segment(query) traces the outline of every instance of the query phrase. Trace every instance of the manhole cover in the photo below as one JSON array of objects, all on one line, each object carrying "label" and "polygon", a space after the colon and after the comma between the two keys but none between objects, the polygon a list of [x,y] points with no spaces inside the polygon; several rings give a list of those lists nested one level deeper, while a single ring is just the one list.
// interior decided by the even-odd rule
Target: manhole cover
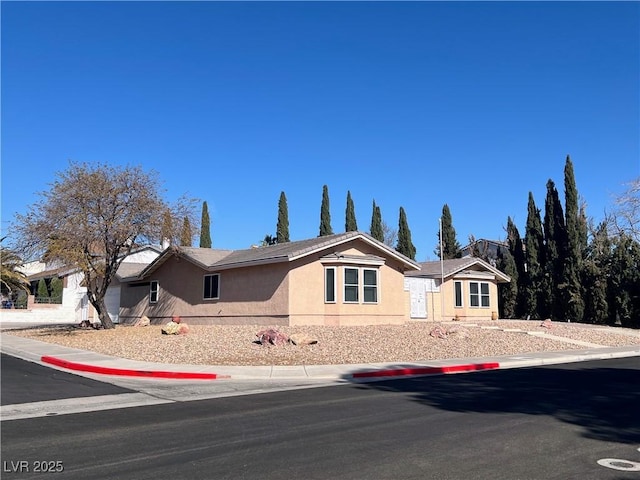
[{"label": "manhole cover", "polygon": [[623,471],[640,471],[640,463],[621,459],[607,458],[596,461],[598,464],[604,467],[616,470]]}]

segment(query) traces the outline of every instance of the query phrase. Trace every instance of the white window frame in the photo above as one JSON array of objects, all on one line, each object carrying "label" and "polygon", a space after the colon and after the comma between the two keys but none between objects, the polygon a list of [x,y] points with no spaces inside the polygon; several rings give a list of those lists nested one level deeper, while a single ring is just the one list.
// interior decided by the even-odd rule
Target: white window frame
[{"label": "white window frame", "polygon": [[159,294],[159,281],[155,280],[151,280],[153,281],[150,281],[149,302],[151,304],[155,304],[158,302]]},{"label": "white window frame", "polygon": [[[343,292],[344,294],[343,299],[343,303],[354,304],[360,303],[360,268],[356,267],[346,266],[343,269]],[[357,275],[356,283],[347,283],[347,270],[354,270]],[[347,300],[348,296],[346,291],[349,286],[351,292],[354,286],[355,288],[356,296],[356,300]]]},{"label": "white window frame", "polygon": [[[490,286],[489,282],[484,282],[476,281],[474,282],[469,282],[469,295],[470,307],[475,308],[490,308]],[[472,293],[472,285],[475,285],[477,289],[477,293]],[[487,292],[483,294],[483,286],[486,286]],[[474,305],[474,299],[475,297],[478,305]],[[484,305],[485,299],[486,301],[486,305]]]},{"label": "white window frame", "polygon": [[[365,268],[363,266],[362,271],[362,297],[363,303],[368,304],[379,304],[379,293],[380,292],[379,285],[379,269]],[[365,282],[366,275],[364,274],[368,271],[374,272],[375,278],[375,285],[367,285]],[[367,301],[365,293],[367,289],[373,289],[375,293],[375,301]]]},{"label": "white window frame", "polygon": [[[454,308],[464,308],[464,293],[463,282],[458,280],[457,280],[455,281],[454,282]],[[457,288],[459,284],[460,293],[459,298],[460,301],[458,305],[458,293]]]},{"label": "white window frame", "polygon": [[[337,303],[337,267],[333,266],[325,267],[324,284],[324,302],[327,303],[333,304]],[[328,285],[328,272],[331,271],[333,276],[333,293],[332,291],[333,298],[332,300],[328,299],[327,293],[329,292]]]},{"label": "white window frame", "polygon": [[[363,304],[374,305],[380,303],[380,295],[381,291],[380,286],[380,270],[376,268],[372,268],[351,266],[344,266],[342,278],[343,278],[343,303],[350,304]],[[375,285],[365,285],[365,271],[370,271],[374,272],[376,281]],[[348,269],[357,272],[357,283],[346,283]],[[375,301],[369,301],[365,300],[365,291],[368,289],[375,289]],[[348,287],[352,292],[355,286],[356,300],[348,300],[347,289]]]},{"label": "white window frame", "polygon": [[[203,276],[203,300],[207,301],[210,300],[218,300],[220,297],[221,283],[221,278],[219,272],[214,274],[207,274]],[[207,296],[206,286],[207,278],[212,278],[217,276],[217,296]],[[213,279],[211,284],[213,286]]]}]

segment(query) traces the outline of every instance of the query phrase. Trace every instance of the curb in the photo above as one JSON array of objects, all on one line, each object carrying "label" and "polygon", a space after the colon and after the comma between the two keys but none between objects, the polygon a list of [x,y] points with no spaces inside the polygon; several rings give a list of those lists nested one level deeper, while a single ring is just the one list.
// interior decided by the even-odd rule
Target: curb
[{"label": "curb", "polygon": [[401,376],[422,375],[430,375],[454,373],[498,369],[500,368],[500,364],[496,362],[487,362],[489,363],[467,364],[453,365],[438,367],[422,367],[380,370],[365,372],[357,372],[351,375],[354,378],[364,378],[387,377]]},{"label": "curb", "polygon": [[211,380],[223,378],[230,378],[230,376],[211,373],[185,372],[143,370],[125,369],[96,366],[67,361],[56,357],[48,356],[41,356],[41,362],[71,370],[80,371],[98,374],[122,376],[127,376],[153,378],[188,379],[192,379]]},{"label": "curb", "polygon": [[[122,376],[152,378],[179,379],[203,380],[232,379],[231,375],[223,375],[212,373],[167,371],[113,368],[74,362],[51,356],[42,356],[40,360],[44,363],[70,370],[86,372],[96,374]],[[432,367],[412,367],[396,369],[381,369],[362,372],[356,372],[350,375],[353,379],[362,378],[398,377],[426,375],[438,375],[498,369],[502,366],[497,362],[485,362]]]}]

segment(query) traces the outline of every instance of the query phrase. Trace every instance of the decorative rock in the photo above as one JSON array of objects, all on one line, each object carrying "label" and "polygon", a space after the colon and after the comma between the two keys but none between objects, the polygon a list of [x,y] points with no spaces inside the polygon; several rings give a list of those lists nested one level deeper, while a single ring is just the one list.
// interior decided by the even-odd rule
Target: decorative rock
[{"label": "decorative rock", "polygon": [[447,332],[446,331],[447,335],[456,335],[456,337],[461,338],[467,338],[471,335],[468,329],[463,327],[458,326],[454,326],[454,327],[449,328]]},{"label": "decorative rock", "polygon": [[443,339],[447,337],[448,335],[448,331],[443,327],[439,325],[433,328],[430,332],[430,336],[437,338]]},{"label": "decorative rock", "polygon": [[310,345],[319,343],[317,339],[305,334],[294,334],[289,337],[289,341],[293,344],[297,346],[302,345]]},{"label": "decorative rock", "polygon": [[162,326],[162,334],[171,335],[176,335],[180,333],[180,324],[179,324],[172,321],[167,323],[163,328]]},{"label": "decorative rock", "polygon": [[551,329],[553,326],[552,321],[549,319],[545,319],[540,325],[540,327]]},{"label": "decorative rock", "polygon": [[289,337],[285,334],[280,332],[273,328],[269,328],[264,330],[259,331],[256,335],[258,338],[257,342],[264,346],[265,345],[283,345],[289,341]]},{"label": "decorative rock", "polygon": [[134,322],[133,326],[144,327],[149,326],[150,324],[150,320],[146,315],[144,316],[143,316]]}]

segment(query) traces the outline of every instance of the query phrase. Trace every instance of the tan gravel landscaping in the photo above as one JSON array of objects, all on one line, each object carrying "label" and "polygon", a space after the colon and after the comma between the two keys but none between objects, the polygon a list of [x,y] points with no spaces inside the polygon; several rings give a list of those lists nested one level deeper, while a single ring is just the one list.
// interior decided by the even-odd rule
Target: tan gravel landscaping
[{"label": "tan gravel landscaping", "polygon": [[[256,333],[265,328],[260,326],[243,326],[193,325],[187,335],[161,335],[161,326],[134,327],[118,326],[112,330],[81,329],[74,326],[64,326],[9,330],[4,333],[123,358],[144,361],[181,364],[234,365],[298,365],[349,364],[391,362],[405,362],[440,359],[495,356],[547,351],[558,351],[588,348],[570,341],[577,341],[606,346],[640,345],[640,331],[628,329],[553,322],[551,329],[543,328],[540,321],[499,321],[481,322],[473,325],[455,322],[446,323],[414,322],[401,325],[346,327],[313,326],[303,327],[273,327],[288,335],[296,333],[311,336],[319,341],[314,345],[301,345],[263,346],[256,343]],[[429,334],[437,325],[451,332],[446,338],[435,338]],[[565,340],[526,334],[527,331],[560,337]],[[515,333],[504,329],[519,329]]]}]

